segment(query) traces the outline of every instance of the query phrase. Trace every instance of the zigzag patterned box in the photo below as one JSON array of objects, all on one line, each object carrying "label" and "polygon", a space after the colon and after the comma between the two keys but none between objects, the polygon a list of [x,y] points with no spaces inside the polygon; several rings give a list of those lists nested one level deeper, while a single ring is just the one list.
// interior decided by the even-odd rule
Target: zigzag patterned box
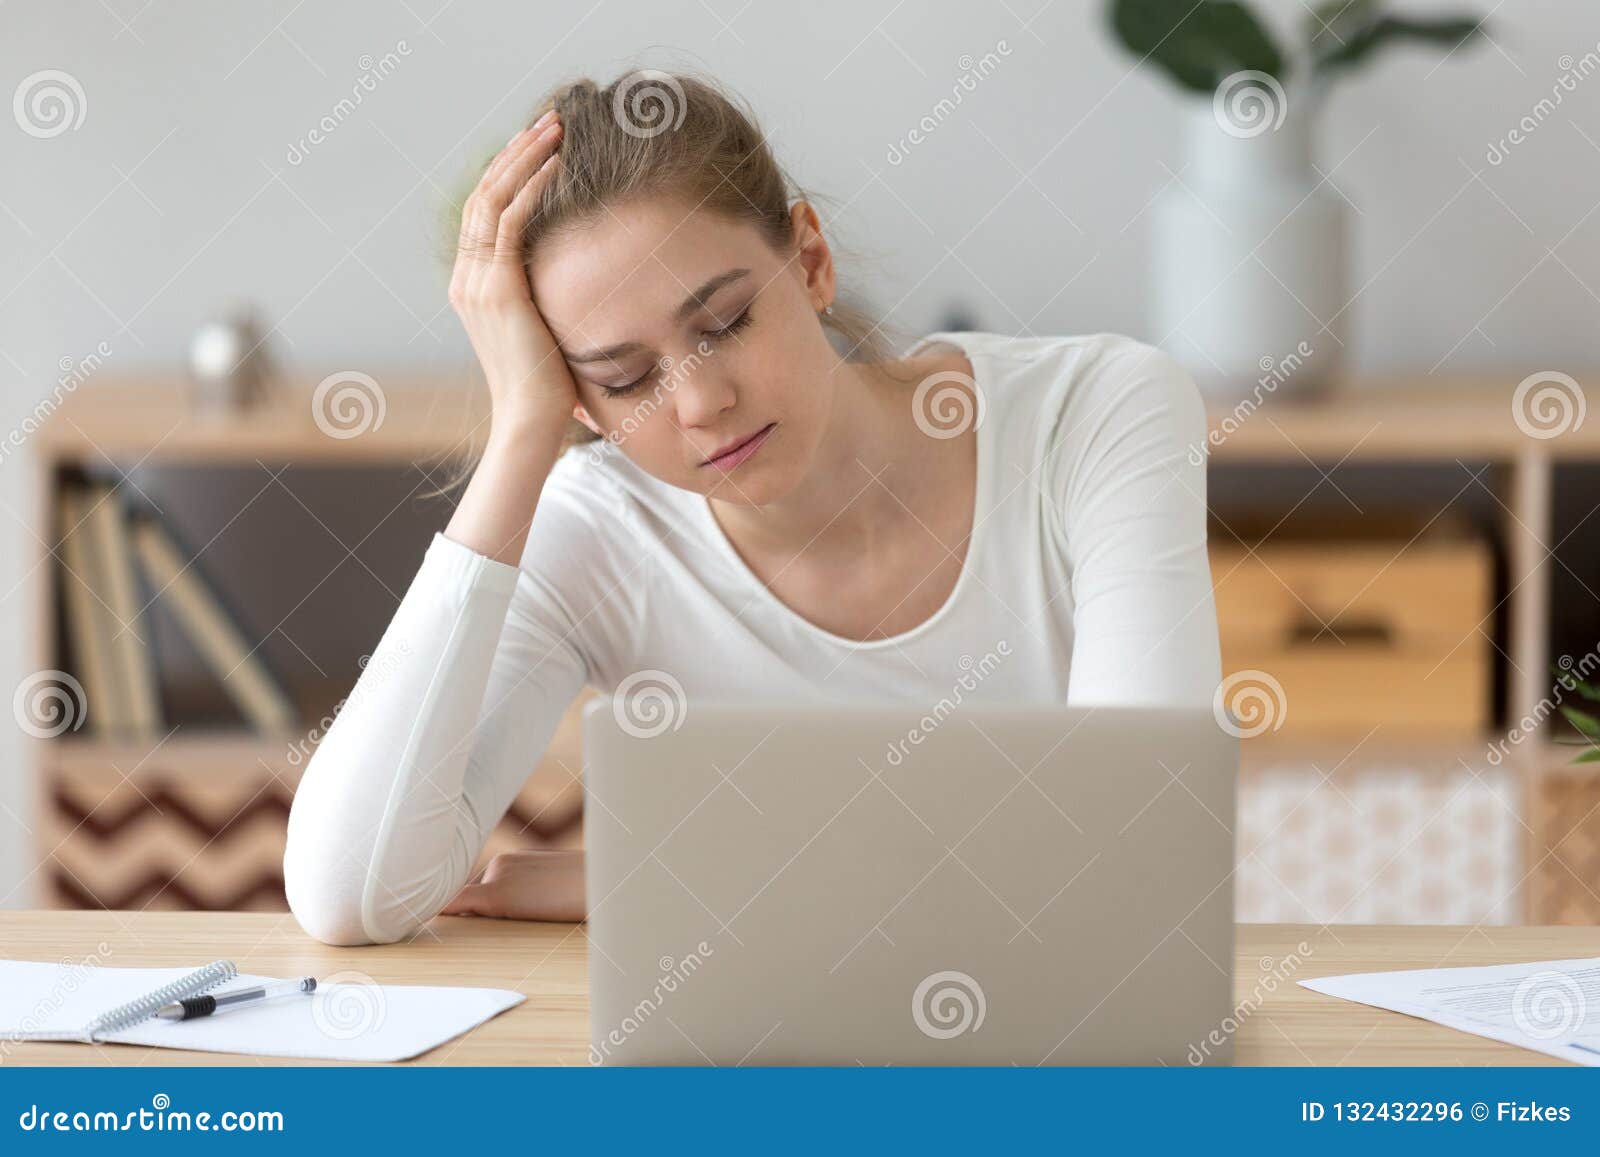
[{"label": "zigzag patterned box", "polygon": [[[180,733],[152,751],[97,741],[55,740],[44,745],[37,805],[38,889],[43,906],[63,908],[247,910],[286,911],[281,861],[288,813],[304,761],[291,760],[291,744],[246,736]],[[581,846],[582,798],[579,712],[590,692],[576,700],[518,797],[492,833],[475,871],[497,853],[514,849]]]}]

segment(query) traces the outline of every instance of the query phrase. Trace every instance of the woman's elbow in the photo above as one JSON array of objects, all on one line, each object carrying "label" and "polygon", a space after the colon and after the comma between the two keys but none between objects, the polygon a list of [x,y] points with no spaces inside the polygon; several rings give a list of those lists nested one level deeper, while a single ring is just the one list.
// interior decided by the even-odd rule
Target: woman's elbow
[{"label": "woman's elbow", "polygon": [[313,938],[336,947],[390,943],[411,937],[427,920],[428,916],[409,910],[398,902],[370,903],[365,893],[369,877],[364,865],[353,864],[348,856],[337,862],[318,855],[307,855],[291,836],[286,846],[284,861],[284,883],[289,909],[302,929]]},{"label": "woman's elbow", "polygon": [[304,932],[329,945],[345,946],[390,943],[413,936],[444,902],[428,904],[441,882],[425,880],[416,885],[403,884],[378,869],[380,850],[373,834],[377,825],[367,817],[353,817],[350,801],[325,792],[326,781],[313,778],[314,765],[300,782],[288,819],[283,860],[284,889],[289,909]]},{"label": "woman's elbow", "polygon": [[370,944],[376,942],[364,925],[360,887],[349,888],[323,865],[309,863],[306,857],[298,855],[292,841],[286,849],[283,867],[285,893],[289,909],[302,929],[309,935],[327,944],[341,946]]}]

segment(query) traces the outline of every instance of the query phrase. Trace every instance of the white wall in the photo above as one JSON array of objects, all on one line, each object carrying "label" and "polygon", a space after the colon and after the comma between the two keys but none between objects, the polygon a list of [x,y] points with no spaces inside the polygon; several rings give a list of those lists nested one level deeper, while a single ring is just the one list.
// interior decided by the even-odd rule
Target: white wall
[{"label": "white wall", "polygon": [[[790,171],[844,208],[830,224],[871,259],[846,269],[859,292],[911,332],[934,327],[952,301],[968,301],[984,329],[1044,333],[1118,329],[1145,336],[1142,209],[1177,168],[1175,104],[1164,81],[1109,46],[1097,3],[918,4],[860,0],[785,5],[619,0],[583,5],[423,0],[337,4],[12,0],[0,42],[0,96],[44,68],[68,71],[83,87],[87,115],[77,129],[41,140],[0,119],[0,437],[17,427],[52,385],[60,358],[80,358],[107,341],[113,368],[176,365],[196,324],[243,294],[276,319],[283,358],[306,369],[459,364],[470,352],[444,300],[445,271],[437,257],[437,206],[470,161],[497,145],[550,83],[585,72],[603,80],[637,65],[707,70],[749,97]],[[1493,40],[1441,64],[1434,52],[1395,50],[1345,87],[1330,106],[1321,156],[1357,208],[1350,359],[1356,368],[1574,368],[1594,365],[1600,297],[1600,77],[1590,77],[1501,165],[1486,164],[1486,149],[1552,92],[1564,57],[1600,51],[1600,14],[1588,0],[1522,0],[1495,10]],[[23,675],[31,537],[21,470],[12,456],[0,460],[0,688],[7,700]],[[0,905],[26,905],[30,892],[15,886],[33,860],[19,826],[22,735],[0,727]],[[903,164],[888,163],[889,148],[955,88],[965,57],[994,52],[1004,40],[1003,62]],[[401,62],[301,164],[287,152],[356,85],[366,57],[396,52]],[[1289,21],[1304,12],[1295,0],[1267,5]]]}]

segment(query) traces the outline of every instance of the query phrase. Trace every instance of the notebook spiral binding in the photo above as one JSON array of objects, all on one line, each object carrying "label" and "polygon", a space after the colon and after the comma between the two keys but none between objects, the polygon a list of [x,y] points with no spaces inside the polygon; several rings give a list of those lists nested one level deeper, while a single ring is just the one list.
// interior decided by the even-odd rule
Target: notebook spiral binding
[{"label": "notebook spiral binding", "polygon": [[40,1030],[8,1035],[9,1039],[34,1041],[63,1040],[95,1043],[96,1037],[138,1024],[152,1016],[160,1007],[204,992],[236,976],[237,968],[231,960],[217,960],[134,1000],[112,1009],[96,1017],[83,1030]]},{"label": "notebook spiral binding", "polygon": [[199,994],[238,975],[236,966],[230,960],[217,960],[152,992],[111,1010],[94,1019],[84,1032],[91,1044],[97,1034],[113,1032],[144,1021],[166,1004]]}]

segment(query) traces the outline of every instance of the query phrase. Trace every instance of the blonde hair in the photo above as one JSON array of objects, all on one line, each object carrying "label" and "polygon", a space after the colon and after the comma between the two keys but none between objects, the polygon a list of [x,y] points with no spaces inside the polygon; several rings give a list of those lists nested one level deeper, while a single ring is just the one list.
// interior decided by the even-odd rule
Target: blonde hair
[{"label": "blonde hair", "polygon": [[[611,207],[638,198],[670,196],[731,220],[753,223],[774,250],[784,251],[794,240],[789,208],[795,199],[815,200],[780,167],[745,103],[711,81],[685,74],[639,69],[601,87],[587,77],[560,85],[537,103],[526,120],[529,125],[554,108],[564,128],[557,167],[540,196],[524,237],[524,252],[532,256],[543,240],[581,229]],[[843,358],[882,367],[898,358],[882,323],[842,294],[819,319]],[[455,200],[446,226],[450,261],[457,255],[462,197]],[[573,418],[561,449],[600,437]],[[466,455],[462,469],[438,495],[456,488],[470,477],[479,455],[476,449]],[[473,174],[473,186],[492,159],[491,155]]]}]

